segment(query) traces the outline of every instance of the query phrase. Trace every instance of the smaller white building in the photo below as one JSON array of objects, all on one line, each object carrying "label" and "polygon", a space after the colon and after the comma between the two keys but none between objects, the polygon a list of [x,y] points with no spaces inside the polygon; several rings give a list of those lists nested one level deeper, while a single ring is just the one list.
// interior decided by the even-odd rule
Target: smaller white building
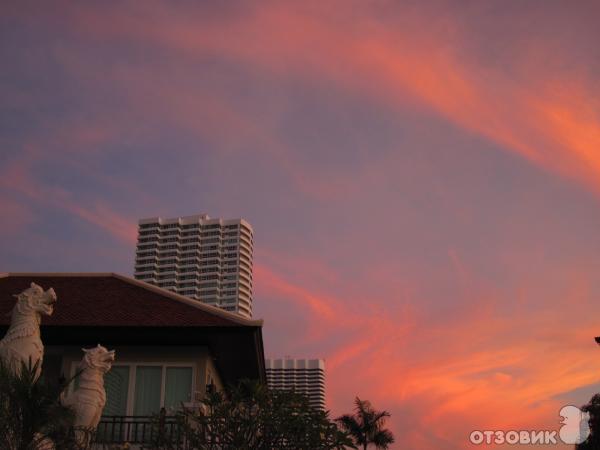
[{"label": "smaller white building", "polygon": [[298,359],[284,358],[282,359],[266,359],[265,363],[268,385],[270,389],[277,390],[290,390],[307,395],[309,399],[311,406],[324,410],[325,408],[325,362],[321,359]]}]

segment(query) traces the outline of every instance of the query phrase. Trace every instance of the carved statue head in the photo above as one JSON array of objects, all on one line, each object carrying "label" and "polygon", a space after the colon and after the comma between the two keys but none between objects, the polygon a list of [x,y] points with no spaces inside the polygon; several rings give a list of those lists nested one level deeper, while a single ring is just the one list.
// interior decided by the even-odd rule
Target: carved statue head
[{"label": "carved statue head", "polygon": [[81,349],[84,353],[84,357],[81,363],[82,368],[86,368],[86,367],[98,369],[104,373],[108,372],[112,368],[112,363],[115,359],[115,350],[110,351],[99,344],[95,347],[90,349]]},{"label": "carved statue head", "polygon": [[55,291],[51,288],[46,291],[44,291],[42,287],[32,282],[28,288],[19,294],[14,296],[18,299],[17,304],[19,311],[24,312],[34,311],[35,312],[46,315],[52,315],[57,298]]}]

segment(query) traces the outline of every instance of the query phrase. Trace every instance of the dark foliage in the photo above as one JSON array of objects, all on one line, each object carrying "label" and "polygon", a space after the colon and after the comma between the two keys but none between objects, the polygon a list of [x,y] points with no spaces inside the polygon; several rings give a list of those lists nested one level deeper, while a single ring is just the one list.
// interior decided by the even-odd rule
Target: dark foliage
[{"label": "dark foliage", "polygon": [[0,360],[0,437],[0,450],[36,450],[49,447],[52,442],[56,449],[73,450],[82,450],[81,446],[77,444],[72,427],[74,417],[73,410],[60,404],[60,394],[69,382],[64,382],[53,385],[47,384],[41,379],[36,381],[37,364],[33,365],[23,365],[19,373],[15,374]]},{"label": "dark foliage", "polygon": [[354,447],[347,434],[339,430],[336,424],[329,419],[328,413],[311,407],[306,397],[297,393],[281,391],[272,391],[257,382],[243,381],[238,385],[223,392],[208,393],[200,408],[194,411],[185,409],[177,414],[180,425],[184,431],[180,440],[170,438],[160,433],[161,416],[157,416],[156,423],[158,437],[150,448],[157,450],[193,449],[204,450],[237,450],[244,449],[261,450],[284,449],[307,450],[333,450]]}]

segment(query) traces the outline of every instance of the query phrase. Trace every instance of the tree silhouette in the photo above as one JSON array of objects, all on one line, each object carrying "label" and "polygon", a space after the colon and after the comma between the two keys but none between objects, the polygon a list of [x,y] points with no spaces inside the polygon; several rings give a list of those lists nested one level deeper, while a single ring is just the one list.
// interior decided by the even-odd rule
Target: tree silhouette
[{"label": "tree silhouette", "polygon": [[361,446],[366,450],[371,443],[378,449],[388,449],[390,444],[394,443],[394,438],[392,433],[383,427],[387,418],[391,416],[389,412],[385,411],[376,411],[372,406],[370,402],[356,397],[355,402],[355,411],[353,415],[344,415],[336,419],[340,426],[352,436],[356,445]]}]

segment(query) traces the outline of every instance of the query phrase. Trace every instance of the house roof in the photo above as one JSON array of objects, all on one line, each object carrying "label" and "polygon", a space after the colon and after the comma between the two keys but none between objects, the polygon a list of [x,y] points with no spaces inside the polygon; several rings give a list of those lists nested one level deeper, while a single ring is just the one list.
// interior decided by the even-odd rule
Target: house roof
[{"label": "house roof", "polygon": [[34,282],[45,289],[52,287],[57,294],[58,300],[53,316],[43,318],[43,324],[49,326],[148,326],[152,327],[171,326],[185,327],[192,326],[261,326],[263,321],[250,321],[239,316],[140,281],[112,273],[9,273],[0,275],[0,324],[8,324],[11,318],[6,315],[14,305],[14,299],[10,295],[19,293]]},{"label": "house roof", "polygon": [[97,341],[107,345],[208,345],[223,376],[230,383],[241,377],[264,379],[264,354],[262,340],[262,321],[245,319],[239,316],[140,281],[114,273],[0,273],[0,333],[4,331],[10,323],[9,313],[15,304],[14,294],[18,294],[34,282],[45,289],[52,287],[55,291],[58,299],[52,316],[42,318],[41,330],[44,343],[70,345],[95,345]]}]

